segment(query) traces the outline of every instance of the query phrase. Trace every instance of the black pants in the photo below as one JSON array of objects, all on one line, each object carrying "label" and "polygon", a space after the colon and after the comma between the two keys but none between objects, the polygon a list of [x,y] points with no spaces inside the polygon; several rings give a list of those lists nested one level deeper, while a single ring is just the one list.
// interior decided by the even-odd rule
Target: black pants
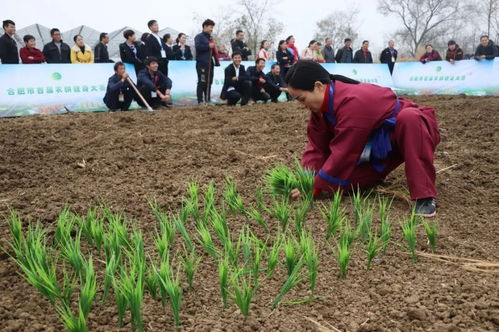
[{"label": "black pants", "polygon": [[130,91],[131,92],[128,92],[124,93],[124,101],[120,102],[119,99],[119,95],[106,95],[104,98],[104,102],[107,107],[112,111],[120,110],[123,111],[127,111],[129,108],[134,98],[134,93]]},{"label": "black pants", "polygon": [[271,98],[269,94],[264,90],[265,91],[261,91],[261,89],[257,88],[256,89],[252,89],[252,97],[255,102],[259,100],[266,102]]},{"label": "black pants", "polygon": [[225,99],[227,99],[227,105],[233,105],[237,104],[238,101],[241,100],[241,105],[245,106],[248,102],[251,91],[251,87],[250,82],[245,81],[245,82],[240,83],[235,89],[236,90],[227,91],[225,95]]},{"label": "black pants", "polygon": [[280,89],[273,88],[272,86],[266,84],[265,89],[269,95],[272,102],[277,103],[280,96],[282,92]]},{"label": "black pants", "polygon": [[[167,104],[162,102],[160,96],[154,97],[151,96],[152,91],[149,87],[145,86],[143,86],[138,89],[151,108],[155,109],[160,107],[163,106],[167,106],[165,105]],[[143,107],[147,106],[143,103],[141,98],[137,96],[136,100],[139,105]],[[165,94],[166,91],[161,92]]]},{"label": "black pants", "polygon": [[[211,96],[211,87],[213,83],[214,71],[214,67],[212,64],[211,69],[206,65],[196,64],[196,69],[198,78],[197,87],[197,97],[198,103],[206,102],[210,102]],[[208,70],[210,75],[208,80]]]}]

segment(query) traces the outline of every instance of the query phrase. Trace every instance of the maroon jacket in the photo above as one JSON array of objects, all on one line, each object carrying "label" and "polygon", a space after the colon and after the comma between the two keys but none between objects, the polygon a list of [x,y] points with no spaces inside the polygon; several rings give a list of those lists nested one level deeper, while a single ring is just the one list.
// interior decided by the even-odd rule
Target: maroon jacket
[{"label": "maroon jacket", "polygon": [[[20,49],[20,56],[23,64],[37,64],[45,62],[46,60],[42,52],[38,49],[34,48],[35,49],[30,49],[26,47],[24,47]],[[30,55],[34,59],[29,59]]]},{"label": "maroon jacket", "polygon": [[424,63],[432,61],[438,61],[442,60],[440,55],[439,55],[438,51],[434,50],[430,53],[425,53],[421,56],[420,61],[420,62]]},{"label": "maroon jacket", "polygon": [[464,54],[463,50],[458,46],[460,45],[456,45],[455,49],[453,51],[448,48],[446,54],[446,60],[448,61],[453,60],[457,61],[465,59],[464,58]]}]

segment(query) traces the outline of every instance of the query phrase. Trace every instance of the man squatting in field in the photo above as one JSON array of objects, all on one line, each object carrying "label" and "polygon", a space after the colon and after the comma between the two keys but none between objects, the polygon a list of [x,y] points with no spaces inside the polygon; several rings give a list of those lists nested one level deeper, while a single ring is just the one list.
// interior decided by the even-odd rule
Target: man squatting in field
[{"label": "man squatting in field", "polygon": [[[415,202],[416,214],[427,217],[433,217],[436,213],[436,173],[433,163],[435,150],[440,140],[439,131],[434,108],[420,106],[409,100],[397,97],[391,89],[365,83],[361,83],[339,75],[331,75],[319,64],[307,61],[300,61],[287,72],[286,80],[290,94],[311,111],[307,129],[308,142],[302,158],[302,166],[315,172],[314,187],[314,197],[324,192],[370,187],[376,185],[401,164],[405,162],[405,173],[411,197]],[[292,192],[292,197],[297,198],[301,193],[296,188]]]}]

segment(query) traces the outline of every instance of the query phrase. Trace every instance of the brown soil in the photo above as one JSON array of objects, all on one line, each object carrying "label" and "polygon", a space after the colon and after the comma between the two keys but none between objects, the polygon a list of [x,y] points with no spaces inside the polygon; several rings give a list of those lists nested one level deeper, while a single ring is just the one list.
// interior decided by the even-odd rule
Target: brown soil
[{"label": "brown soil", "polygon": [[[178,208],[188,180],[196,179],[204,185],[213,180],[221,186],[225,175],[233,176],[245,200],[251,203],[256,185],[261,185],[265,172],[279,162],[290,164],[299,157],[306,142],[307,113],[295,103],[238,108],[213,107],[203,108],[180,107],[154,113],[130,112],[39,116],[0,120],[0,213],[6,214],[8,206],[50,227],[63,205],[68,202],[76,212],[84,212],[88,206],[105,202],[115,210],[125,210],[147,234],[156,224],[146,201],[155,196],[164,208]],[[285,269],[281,266],[273,279],[262,282],[248,318],[244,320],[233,303],[226,311],[222,308],[218,288],[215,263],[206,256],[196,277],[193,291],[186,291],[181,315],[183,329],[187,331],[326,331],[333,326],[342,331],[499,331],[499,274],[469,271],[458,266],[421,257],[416,265],[411,262],[410,257],[394,244],[370,272],[365,269],[365,254],[357,244],[346,280],[339,280],[336,260],[329,247],[323,244],[325,226],[316,207],[307,220],[321,248],[317,294],[327,298],[312,303],[282,306],[272,312],[270,304],[285,279]],[[438,175],[440,233],[438,240],[439,254],[499,262],[499,195],[498,186],[499,98],[445,97],[414,97],[418,103],[436,107],[443,137],[436,156]],[[54,310],[44,298],[18,274],[18,267],[4,253],[0,257],[0,331],[63,331]],[[145,324],[150,331],[172,330],[171,312],[146,296],[144,311]],[[116,306],[108,304],[103,309],[95,305],[88,321],[92,332],[117,330]],[[396,241],[402,242],[397,218],[408,211],[407,203],[397,198],[393,210]],[[285,297],[285,301],[298,301],[306,298],[308,285],[304,282]],[[405,186],[402,167],[386,178],[390,188]],[[9,234],[3,219],[0,225],[0,246],[7,250]],[[424,231],[419,229],[418,250],[429,251]],[[148,250],[154,250],[150,238],[146,236]],[[241,222],[235,219],[231,227],[239,228]]]}]

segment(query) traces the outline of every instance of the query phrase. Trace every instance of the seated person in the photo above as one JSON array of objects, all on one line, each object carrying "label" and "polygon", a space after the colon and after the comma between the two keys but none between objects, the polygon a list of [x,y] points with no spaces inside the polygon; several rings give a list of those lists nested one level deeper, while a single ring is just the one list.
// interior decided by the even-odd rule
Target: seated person
[{"label": "seated person", "polygon": [[[264,85],[265,90],[269,95],[272,102],[277,103],[278,99],[282,92],[285,92],[289,97],[287,86],[283,80],[280,74],[280,65],[276,63],[271,66],[271,71],[265,75],[266,82]],[[288,101],[290,99],[288,96]]]},{"label": "seated person", "polygon": [[[159,65],[157,57],[147,57],[145,61],[146,68],[139,72],[137,86],[140,92],[149,105],[154,109],[163,106],[167,106],[171,101],[170,91],[172,87],[172,81],[168,77],[158,70]],[[142,101],[140,97],[136,101],[143,107],[147,106]]]},{"label": "seated person", "polygon": [[103,100],[107,107],[112,111],[120,110],[123,111],[127,111],[134,97],[134,93],[127,79],[128,75],[125,70],[125,65],[121,62],[117,62],[114,66],[115,74],[109,78],[107,89],[105,96]]},{"label": "seated person", "polygon": [[255,66],[248,67],[247,73],[249,78],[251,82],[251,97],[255,102],[259,100],[266,102],[270,99],[269,94],[265,91],[264,86],[266,82],[265,78],[265,74],[263,70],[265,66],[265,60],[262,58],[260,58],[255,61]]},{"label": "seated person", "polygon": [[237,52],[233,52],[232,57],[233,63],[225,68],[225,76],[224,83],[221,94],[220,98],[223,100],[227,100],[227,105],[235,105],[241,99],[241,105],[247,105],[250,93],[251,84],[247,76],[244,65],[241,65],[242,57],[241,53]]}]

